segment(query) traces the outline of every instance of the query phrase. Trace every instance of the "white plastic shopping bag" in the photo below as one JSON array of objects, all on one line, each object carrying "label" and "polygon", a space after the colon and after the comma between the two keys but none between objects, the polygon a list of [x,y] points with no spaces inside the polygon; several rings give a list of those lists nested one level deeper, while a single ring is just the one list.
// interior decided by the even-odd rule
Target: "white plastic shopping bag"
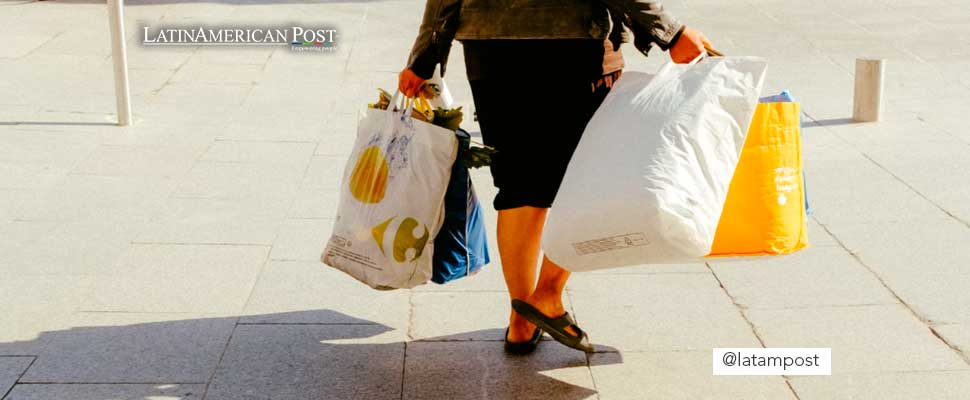
[{"label": "white plastic shopping bag", "polygon": [[[428,282],[432,273],[433,242],[442,223],[444,212],[444,197],[457,150],[456,132],[410,118],[411,107],[401,107],[403,111],[384,110],[368,108],[359,122],[357,138],[344,172],[337,214],[332,235],[321,257],[322,261],[377,289],[409,288]],[[399,101],[399,92],[391,102],[392,109]]]},{"label": "white plastic shopping bag", "polygon": [[428,82],[437,88],[437,95],[429,100],[432,107],[448,109],[452,108],[453,98],[441,74],[441,67],[439,63],[436,67],[432,77]]},{"label": "white plastic shopping bag", "polygon": [[579,271],[651,263],[671,263],[695,261],[710,253],[714,235],[727,193],[762,86],[766,68],[766,60],[752,57],[707,57],[682,66],[668,62],[656,75],[627,71],[616,83],[588,124],[569,165],[544,229],[543,248],[549,258],[568,270]]}]

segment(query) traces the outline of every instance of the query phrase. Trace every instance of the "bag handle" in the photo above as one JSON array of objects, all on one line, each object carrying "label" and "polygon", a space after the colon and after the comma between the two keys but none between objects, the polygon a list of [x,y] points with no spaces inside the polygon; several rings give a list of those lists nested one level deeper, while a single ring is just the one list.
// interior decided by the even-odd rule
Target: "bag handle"
[{"label": "bag handle", "polygon": [[406,97],[399,89],[395,91],[390,100],[388,107],[389,111],[398,112],[394,110],[399,110],[404,116],[409,118],[413,109],[413,103],[410,98]]},{"label": "bag handle", "polygon": [[686,65],[688,67],[692,66],[696,64],[706,57],[724,57],[724,54],[707,44],[704,45],[705,52],[702,52]]},{"label": "bag handle", "polygon": [[709,55],[713,57],[724,57],[725,55],[721,52],[715,49],[711,46],[709,44],[705,44],[705,50],[708,54]]},{"label": "bag handle", "polygon": [[706,57],[723,57],[724,55],[720,51],[713,49],[710,45],[705,45],[705,51],[699,54],[687,64],[677,64],[673,61],[669,61],[660,68],[648,85],[648,87],[664,84],[674,77],[681,75],[694,66]]}]

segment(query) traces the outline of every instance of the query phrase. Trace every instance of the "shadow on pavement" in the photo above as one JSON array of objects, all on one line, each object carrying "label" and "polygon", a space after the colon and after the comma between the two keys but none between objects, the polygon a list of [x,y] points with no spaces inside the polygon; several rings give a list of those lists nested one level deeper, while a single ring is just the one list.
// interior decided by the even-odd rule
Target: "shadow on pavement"
[{"label": "shadow on pavement", "polygon": [[854,124],[859,123],[850,118],[832,118],[834,119],[829,119],[817,120],[813,122],[815,123],[805,125],[804,128],[821,127],[829,126],[846,125]]},{"label": "shadow on pavement", "polygon": [[[7,382],[0,381],[0,399],[13,400],[68,398],[79,400],[136,399],[389,399],[536,398],[583,399],[595,396],[586,355],[547,340],[531,356],[510,356],[503,353],[501,340],[485,341],[455,340],[456,337],[501,337],[503,330],[493,329],[407,342],[404,331],[330,310],[323,309],[283,313],[186,319],[184,315],[106,312],[78,313],[69,329],[47,331],[28,341],[0,342],[0,357],[21,356],[33,358],[13,388],[3,397]],[[612,356],[595,358],[598,364],[622,363],[619,352]],[[616,351],[600,344],[598,351]]]}]

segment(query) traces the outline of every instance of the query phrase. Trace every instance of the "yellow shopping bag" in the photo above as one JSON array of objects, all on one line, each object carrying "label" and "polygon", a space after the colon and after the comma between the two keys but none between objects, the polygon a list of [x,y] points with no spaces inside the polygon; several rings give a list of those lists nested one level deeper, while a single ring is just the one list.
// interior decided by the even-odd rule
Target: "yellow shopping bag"
[{"label": "yellow shopping bag", "polygon": [[788,254],[808,246],[806,228],[807,220],[805,207],[801,153],[799,104],[792,102],[760,103],[757,107],[734,175],[730,184],[725,204],[716,231],[710,257]]}]

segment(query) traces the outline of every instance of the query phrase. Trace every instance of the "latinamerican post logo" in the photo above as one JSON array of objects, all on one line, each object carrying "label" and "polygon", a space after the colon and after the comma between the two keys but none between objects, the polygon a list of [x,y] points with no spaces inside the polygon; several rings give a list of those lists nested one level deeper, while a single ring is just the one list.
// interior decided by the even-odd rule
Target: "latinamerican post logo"
[{"label": "latinamerican post logo", "polygon": [[305,52],[332,52],[336,50],[337,30],[332,28],[309,27],[299,26],[277,27],[214,27],[202,26],[158,27],[142,26],[142,44],[146,46],[290,46],[292,51]]}]

